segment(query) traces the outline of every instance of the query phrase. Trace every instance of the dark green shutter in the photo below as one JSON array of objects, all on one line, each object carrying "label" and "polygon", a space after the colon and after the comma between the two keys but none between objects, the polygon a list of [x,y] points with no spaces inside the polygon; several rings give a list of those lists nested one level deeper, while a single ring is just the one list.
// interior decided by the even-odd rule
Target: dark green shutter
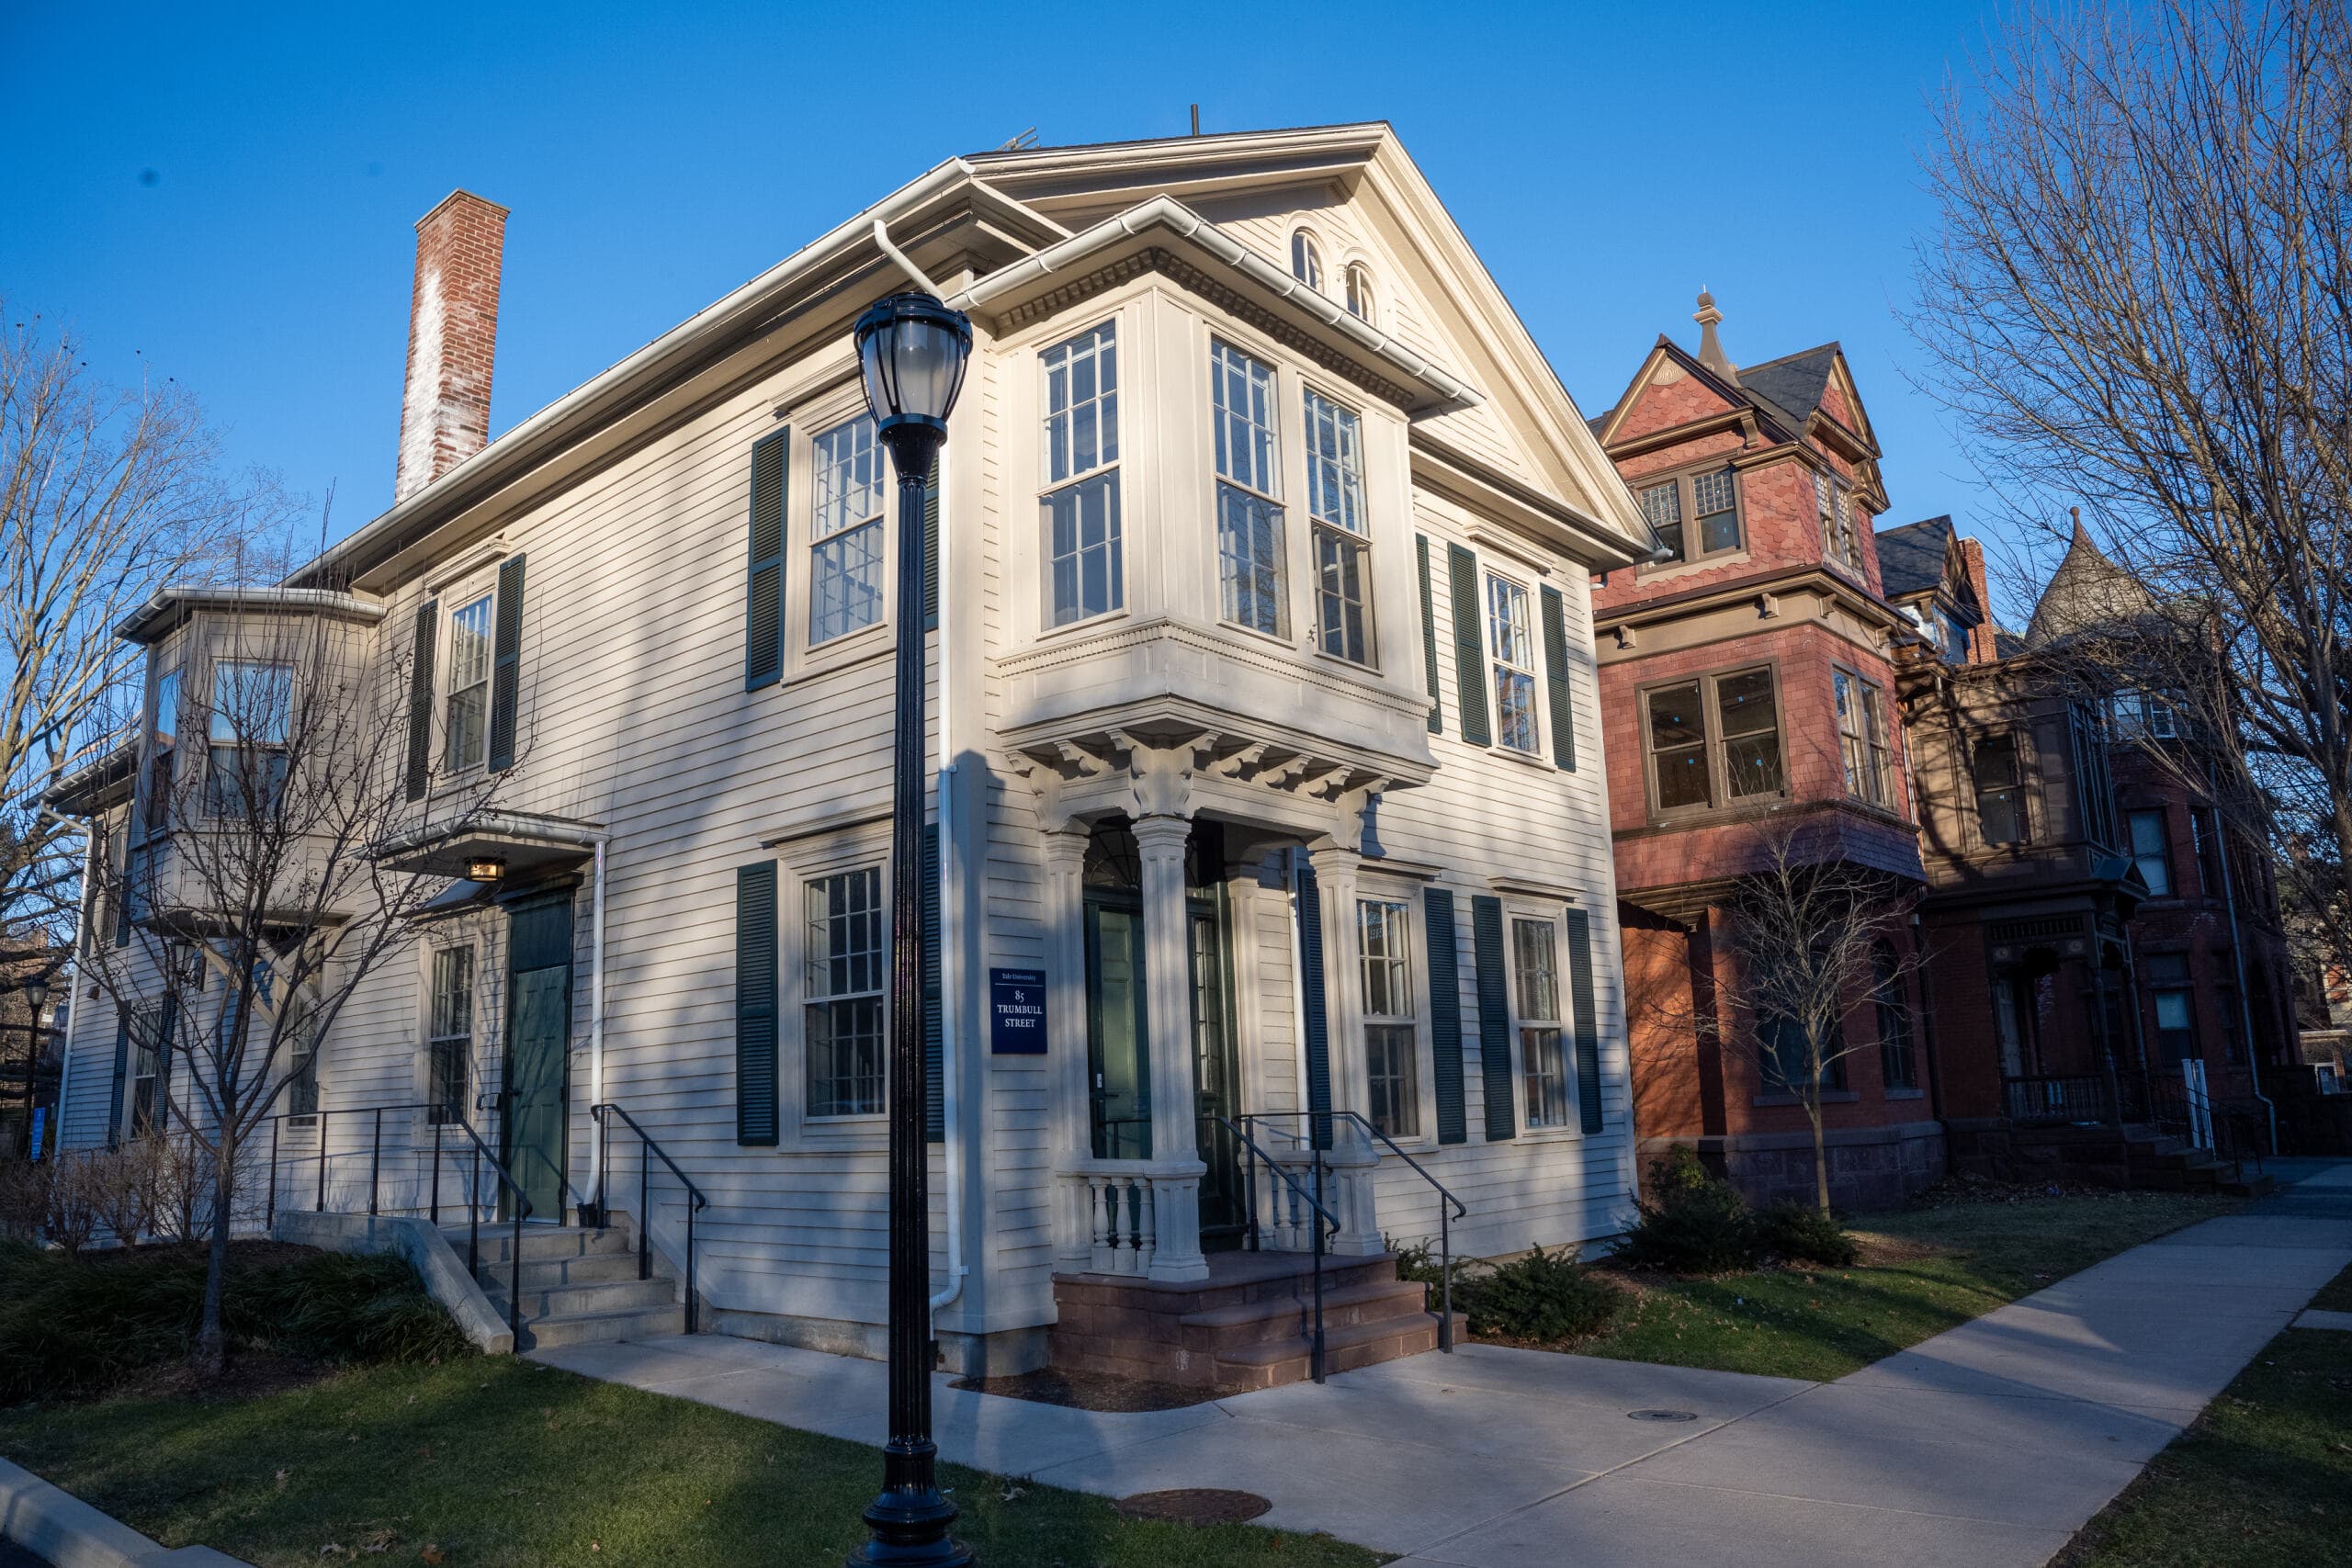
[{"label": "dark green shutter", "polygon": [[789,430],[786,427],[756,441],[752,447],[746,603],[745,690],[754,690],[779,681],[783,665],[783,616],[785,565],[785,500]]},{"label": "dark green shutter", "polygon": [[1428,888],[1424,896],[1430,985],[1432,1043],[1438,1141],[1443,1145],[1467,1142],[1459,966],[1453,894],[1445,889]]},{"label": "dark green shutter", "polygon": [[517,555],[502,561],[498,573],[493,636],[488,767],[494,772],[512,768],[515,756],[521,634],[525,581],[525,557]]},{"label": "dark green shutter", "polygon": [[773,861],[738,867],[736,973],[736,1057],[738,1143],[746,1145],[775,1145],[778,1142],[777,877]]},{"label": "dark green shutter", "polygon": [[1476,895],[1472,900],[1486,1135],[1488,1142],[1507,1140],[1516,1135],[1510,1051],[1507,961],[1500,899],[1495,896]]},{"label": "dark green shutter", "polygon": [[1308,1096],[1313,1147],[1330,1148],[1332,1105],[1323,939],[1317,883],[1311,868],[1301,868],[1298,886],[1300,944],[1299,970]]},{"label": "dark green shutter", "polygon": [[179,1001],[176,991],[166,989],[161,1004],[160,1017],[155,1025],[158,1032],[155,1049],[156,1060],[156,1084],[153,1129],[162,1133],[170,1131],[169,1107],[173,1046],[179,1023]]},{"label": "dark green shutter", "polygon": [[118,1029],[107,1131],[107,1146],[112,1149],[119,1143],[125,1090],[127,1081],[130,1036],[130,1013],[118,1004]]},{"label": "dark green shutter", "polygon": [[942,884],[938,826],[934,823],[924,826],[921,853],[920,926],[922,943],[920,976],[922,1018],[922,1046],[925,1096],[924,1127],[926,1142],[944,1141],[944,1021],[941,943],[942,929]]},{"label": "dark green shutter", "polygon": [[1457,699],[1463,737],[1467,742],[1483,747],[1492,743],[1486,691],[1477,564],[1474,553],[1462,546],[1448,544],[1450,587],[1455,642]]},{"label": "dark green shutter", "polygon": [[939,540],[940,513],[939,466],[935,458],[928,476],[923,496],[923,537],[922,624],[925,630],[935,630],[939,623]]},{"label": "dark green shutter", "polygon": [[1416,536],[1426,689],[1430,702],[1426,726],[1430,734],[1442,734],[1443,729],[1431,572],[1429,541],[1425,536]]},{"label": "dark green shutter", "polygon": [[1546,665],[1546,678],[1554,760],[1559,767],[1573,771],[1577,763],[1564,598],[1558,590],[1546,586],[1539,591]]},{"label": "dark green shutter", "polygon": [[119,948],[128,946],[131,936],[133,900],[135,897],[134,870],[139,859],[130,846],[131,834],[136,830],[136,822],[127,820],[125,826],[125,848],[121,866],[112,868],[119,876],[114,911],[115,919],[114,943]]},{"label": "dark green shutter", "polygon": [[1598,1030],[1589,914],[1581,908],[1566,909],[1572,1015],[1582,1127],[1586,1134],[1599,1134],[1603,1128]]},{"label": "dark green shutter", "polygon": [[438,609],[437,600],[429,600],[419,607],[415,622],[409,707],[406,765],[406,797],[411,801],[423,798],[427,792],[430,765],[431,730]]}]

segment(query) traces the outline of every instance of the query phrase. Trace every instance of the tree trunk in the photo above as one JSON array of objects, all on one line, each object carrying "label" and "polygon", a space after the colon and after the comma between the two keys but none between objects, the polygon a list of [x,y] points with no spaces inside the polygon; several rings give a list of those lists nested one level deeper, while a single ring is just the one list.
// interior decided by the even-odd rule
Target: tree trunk
[{"label": "tree trunk", "polygon": [[1826,1155],[1826,1145],[1823,1118],[1818,1104],[1808,1103],[1806,1107],[1812,1134],[1817,1203],[1820,1213],[1826,1217],[1831,1214],[1830,1190]]},{"label": "tree trunk", "polygon": [[232,1135],[224,1130],[216,1156],[206,1276],[195,1355],[198,1369],[207,1377],[218,1377],[223,1370],[225,1359],[222,1312],[234,1182],[235,1147]]}]

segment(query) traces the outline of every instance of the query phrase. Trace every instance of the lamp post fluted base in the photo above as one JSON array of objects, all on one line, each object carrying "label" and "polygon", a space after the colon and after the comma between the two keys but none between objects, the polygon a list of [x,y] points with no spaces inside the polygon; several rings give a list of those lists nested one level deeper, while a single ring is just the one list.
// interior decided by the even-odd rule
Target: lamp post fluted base
[{"label": "lamp post fluted base", "polygon": [[935,1447],[926,1440],[914,1445],[895,1441],[886,1446],[887,1487],[865,1509],[863,1517],[871,1532],[870,1539],[848,1556],[849,1568],[967,1568],[977,1561],[973,1550],[949,1534],[959,1511],[933,1483]]}]

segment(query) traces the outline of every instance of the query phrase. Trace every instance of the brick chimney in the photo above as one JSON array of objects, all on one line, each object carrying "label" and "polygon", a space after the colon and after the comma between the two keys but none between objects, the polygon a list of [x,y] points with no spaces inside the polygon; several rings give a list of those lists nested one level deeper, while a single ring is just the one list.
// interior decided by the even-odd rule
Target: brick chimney
[{"label": "brick chimney", "polygon": [[408,499],[487,445],[504,227],[509,210],[461,189],[454,191],[416,223],[417,246],[394,502]]},{"label": "brick chimney", "polygon": [[1996,645],[1996,624],[1990,600],[1985,562],[1981,542],[1973,537],[1963,537],[1960,541],[1967,578],[1984,617],[1969,635],[1968,663],[1991,662],[1999,657]]}]

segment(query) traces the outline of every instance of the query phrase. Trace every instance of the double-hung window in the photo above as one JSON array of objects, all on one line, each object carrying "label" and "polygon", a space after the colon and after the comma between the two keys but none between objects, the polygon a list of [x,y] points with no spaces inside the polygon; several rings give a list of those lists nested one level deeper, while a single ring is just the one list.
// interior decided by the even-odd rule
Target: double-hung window
[{"label": "double-hung window", "polygon": [[814,493],[809,538],[809,646],[816,647],[882,620],[885,547],[884,510],[884,457],[871,416],[864,414],[816,435],[812,444]]},{"label": "double-hung window", "polygon": [[1670,813],[1777,796],[1785,786],[1773,670],[1766,666],[1702,677],[1650,689],[1645,694],[1644,711],[1657,810]]},{"label": "double-hung window", "polygon": [[173,808],[176,734],[182,686],[181,671],[176,668],[164,672],[156,681],[153,716],[151,724],[143,821],[144,832],[153,835],[167,829]]},{"label": "double-hung window", "polygon": [[168,1010],[152,1003],[132,1012],[130,1032],[133,1059],[130,1066],[130,1134],[139,1137],[161,1128],[168,1110],[168,1085],[163,1081],[163,1069],[167,1059],[163,1027]]},{"label": "double-hung window", "polygon": [[884,1025],[888,960],[881,867],[868,866],[808,880],[804,886],[805,974],[803,1013],[808,1115],[813,1118],[878,1114],[884,1110]]},{"label": "double-hung window", "polygon": [[[1729,467],[1678,476],[1644,487],[1637,494],[1645,517],[1674,560],[1688,560],[1736,551],[1742,544],[1736,478]],[[1686,519],[1696,523],[1695,536],[1686,528]]]},{"label": "double-hung window", "polygon": [[1573,1088],[1566,1050],[1558,975],[1556,931],[1552,920],[1520,918],[1512,920],[1513,964],[1526,1125],[1531,1129],[1566,1126],[1568,1121]]},{"label": "double-hung window", "polygon": [[2030,838],[2018,739],[2014,733],[2005,732],[1979,738],[1972,751],[1972,776],[1981,838],[1987,846],[2024,843]]},{"label": "double-hung window", "polygon": [[1211,350],[1212,408],[1216,447],[1217,529],[1222,615],[1229,622],[1274,637],[1288,637],[1283,508],[1281,503],[1274,370],[1272,366],[1220,341]]},{"label": "double-hung window", "polygon": [[2181,953],[2149,954],[2143,961],[2143,972],[2151,992],[2161,1060],[2170,1065],[2199,1054],[2194,1018],[2194,997],[2188,958]]},{"label": "double-hung window", "polygon": [[1046,349],[1040,357],[1044,393],[1045,489],[1040,501],[1047,558],[1047,626],[1060,626],[1118,610],[1124,604],[1124,570],[1121,514],[1118,374],[1114,322],[1108,321]]},{"label": "double-hung window", "polygon": [[1370,664],[1373,651],[1369,594],[1369,521],[1366,513],[1361,424],[1356,413],[1308,389],[1304,395],[1307,454],[1307,486],[1316,571],[1317,641],[1322,651],[1358,664]]},{"label": "double-hung window", "polygon": [[1890,1090],[1913,1090],[1918,1089],[1909,1008],[1906,999],[1902,966],[1892,944],[1883,940],[1872,946],[1873,999],[1881,1050],[1883,1089]]},{"label": "double-hung window", "polygon": [[1849,795],[1882,807],[1892,804],[1890,752],[1882,688],[1842,669],[1833,670],[1833,692],[1839,735],[1845,788]]},{"label": "double-hung window", "polygon": [[213,694],[208,719],[208,808],[212,816],[254,819],[274,812],[285,783],[292,701],[292,666],[283,663],[221,659],[213,665]]},{"label": "double-hung window", "polygon": [[1851,569],[1859,563],[1850,497],[1847,486],[1817,469],[1814,472],[1814,482],[1825,558]]},{"label": "double-hung window", "polygon": [[2132,862],[2153,897],[2170,897],[2174,891],[2165,814],[2162,809],[2132,810],[2126,815]]},{"label": "double-hung window", "polygon": [[1358,902],[1358,922],[1370,1118],[1375,1129],[1395,1139],[1419,1135],[1417,1021],[1410,959],[1408,905],[1400,901],[1368,899]]},{"label": "double-hung window", "polygon": [[1537,677],[1530,596],[1524,586],[1491,572],[1487,577],[1488,649],[1499,744],[1532,755],[1540,750],[1536,712]]},{"label": "double-hung window", "polygon": [[494,593],[485,592],[451,612],[445,716],[446,766],[451,773],[483,763],[486,754],[490,682],[492,663]]},{"label": "double-hung window", "polygon": [[427,1035],[429,1119],[436,1123],[462,1119],[469,1090],[473,1035],[474,949],[469,944],[434,949],[431,955]]}]

